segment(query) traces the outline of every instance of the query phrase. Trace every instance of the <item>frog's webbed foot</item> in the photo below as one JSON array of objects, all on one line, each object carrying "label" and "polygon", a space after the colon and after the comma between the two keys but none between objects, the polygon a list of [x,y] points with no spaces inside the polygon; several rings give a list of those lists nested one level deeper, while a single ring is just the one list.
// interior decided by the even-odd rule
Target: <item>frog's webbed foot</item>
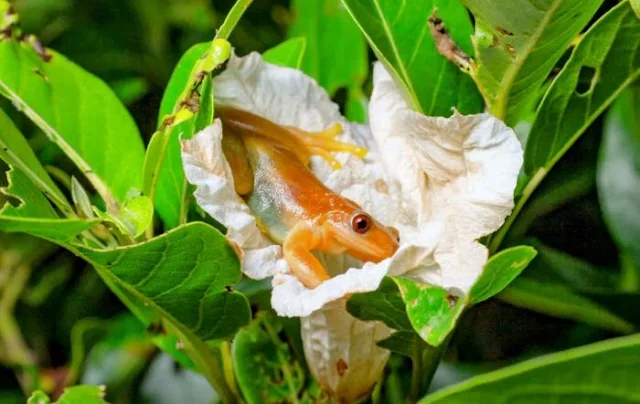
[{"label": "frog's webbed foot", "polygon": [[357,145],[337,140],[336,139],[343,131],[341,123],[336,123],[324,130],[319,132],[309,132],[296,128],[286,127],[286,130],[295,136],[307,146],[308,150],[311,155],[317,155],[325,159],[335,169],[342,168],[340,163],[330,152],[347,152],[362,158],[366,157],[367,150]]},{"label": "frog's webbed foot", "polygon": [[288,235],[283,244],[283,253],[293,275],[306,287],[312,289],[318,286],[324,281],[331,278],[326,269],[312,253],[311,251],[319,245],[322,241],[322,236],[317,229],[312,228],[303,222],[300,222],[290,230]]}]

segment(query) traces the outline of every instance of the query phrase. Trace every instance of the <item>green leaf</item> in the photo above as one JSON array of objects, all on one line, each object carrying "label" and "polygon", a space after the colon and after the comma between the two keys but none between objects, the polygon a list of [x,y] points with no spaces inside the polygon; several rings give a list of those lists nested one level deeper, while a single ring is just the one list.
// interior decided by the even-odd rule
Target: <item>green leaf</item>
[{"label": "green leaf", "polygon": [[[597,21],[586,33],[574,50],[570,58],[545,95],[530,133],[525,154],[525,170],[530,175],[539,170],[548,170],[559,160],[586,129],[613,101],[621,92],[640,75],[640,58],[635,56],[640,48],[640,20],[636,17],[626,0],[613,8]],[[583,82],[585,78],[590,80],[589,85],[583,88]]]},{"label": "green leaf", "polygon": [[0,93],[4,94],[54,141],[70,158],[88,178],[101,195],[109,198],[111,193],[117,200],[122,200],[131,188],[141,189],[144,148],[135,122],[113,92],[99,79],[69,61],[62,55],[52,52],[53,58],[49,63],[44,61],[28,46],[13,40],[0,41]]},{"label": "green leaf", "polygon": [[11,217],[11,216],[0,215],[0,231],[27,233],[53,242],[61,245],[66,246],[73,241],[74,237],[88,230],[96,224],[96,221],[89,221],[81,219],[54,219]]},{"label": "green leaf", "polygon": [[330,95],[334,95],[339,88],[346,87],[355,82],[361,84],[365,80],[368,73],[368,67],[367,46],[362,34],[339,0],[293,0],[292,5],[295,18],[289,29],[288,37],[305,37],[307,50],[304,55],[301,68],[308,75],[318,80],[319,84],[326,89]]},{"label": "green leaf", "polygon": [[299,69],[301,66],[305,53],[307,40],[303,37],[298,37],[289,39],[266,51],[262,55],[264,60],[270,63],[285,67],[289,67]]},{"label": "green leaf", "polygon": [[491,257],[486,264],[480,277],[473,286],[469,293],[469,299],[471,304],[477,304],[492,297],[501,291],[520,274],[537,254],[534,248],[526,246],[518,246],[502,251]]},{"label": "green leaf", "polygon": [[624,91],[607,116],[604,131],[604,138],[599,155],[597,180],[599,193],[599,198],[607,226],[620,248],[632,257],[632,264],[640,271],[640,246],[638,242],[640,238],[640,212],[637,205],[640,200],[640,92],[635,87],[632,91]]},{"label": "green leaf", "polygon": [[89,229],[95,225],[96,221],[87,220],[76,218],[60,219],[44,195],[24,172],[12,166],[8,174],[9,185],[5,188],[0,188],[0,194],[4,194],[16,199],[18,206],[13,206],[9,203],[0,209],[0,231],[28,233],[63,245],[70,243],[77,235]]},{"label": "green leaf", "polygon": [[0,108],[0,158],[5,161],[8,165],[19,168],[31,181],[37,185],[39,189],[46,193],[56,205],[60,209],[65,213],[70,211],[70,207],[68,202],[57,186],[40,163],[27,141],[4,112]]},{"label": "green leaf", "polygon": [[467,303],[466,298],[460,298],[441,288],[416,282],[412,280],[403,278],[394,278],[401,292],[411,324],[421,338],[432,346],[437,347],[442,343],[453,329]]},{"label": "green leaf", "polygon": [[265,312],[259,314],[251,324],[238,332],[233,344],[233,360],[239,386],[248,404],[270,402],[283,402],[298,403],[299,392],[304,388],[305,376],[303,369],[296,360],[289,346],[278,337],[283,328],[276,316]]},{"label": "green leaf", "polygon": [[640,393],[637,387],[637,365],[640,354],[640,334],[628,337],[613,339],[541,357],[479,376],[459,384],[443,389],[424,398],[420,404],[446,403],[451,404],[462,403],[466,404],[496,402],[512,402],[516,403],[529,402],[586,402],[590,403],[635,402],[640,401]]},{"label": "green leaf", "polygon": [[139,196],[128,201],[122,206],[119,219],[126,227],[129,233],[135,238],[141,235],[150,224],[153,216],[153,204],[149,197],[143,196]]},{"label": "green leaf", "polygon": [[222,234],[209,225],[196,222],[182,226],[144,243],[112,250],[97,250],[84,247],[78,248],[76,252],[93,265],[105,282],[142,321],[148,327],[160,320],[170,333],[178,336],[184,345],[184,349],[221,396],[226,400],[232,400],[233,394],[225,383],[221,361],[214,356],[205,340],[231,338],[238,329],[250,321],[250,309],[247,299],[240,293],[233,291],[233,286],[241,277],[239,260],[233,248]]},{"label": "green leaf", "polygon": [[417,0],[404,2],[373,0],[342,0],[363,32],[379,59],[384,62],[404,85],[415,109],[431,116],[450,116],[454,106],[463,114],[482,112],[483,106],[482,99],[472,79],[459,70],[456,66],[439,54],[427,23],[428,19],[436,7],[439,16],[445,23],[457,45],[469,55],[472,51],[471,37],[472,27],[468,13],[459,0]]},{"label": "green leaf", "polygon": [[[167,228],[174,228],[179,224],[182,207],[183,194],[186,188],[186,181],[182,164],[179,137],[190,138],[195,132],[194,120],[189,120],[162,132],[155,132],[148,146],[144,164],[144,188],[148,189],[152,181],[157,176],[156,192],[154,200],[156,210]],[[171,114],[189,80],[193,68],[198,60],[206,53],[210,46],[208,42],[192,46],[181,58],[175,68],[167,85],[161,103],[158,120],[159,126],[164,117]],[[161,166],[157,172],[157,160],[164,158]]]},{"label": "green leaf", "polygon": [[387,338],[377,342],[377,345],[404,356],[412,358],[415,354],[415,332],[411,331],[397,331]]},{"label": "green leaf", "polygon": [[631,6],[637,17],[640,18],[640,0],[629,0]]},{"label": "green leaf", "polygon": [[237,329],[248,322],[249,309],[246,297],[230,289],[241,279],[240,265],[236,252],[223,235],[209,225],[195,222],[184,226],[144,243],[110,250],[97,250],[84,247],[78,248],[81,255],[94,265],[102,276],[109,278],[159,311],[165,316],[204,341],[211,339],[228,338],[234,335]]},{"label": "green leaf", "polygon": [[29,399],[28,398],[27,404],[48,404],[51,402],[49,398],[44,392],[40,391],[37,391],[33,392]]},{"label": "green leaf", "polygon": [[379,288],[373,292],[355,294],[350,297],[347,303],[347,311],[353,316],[364,321],[381,321],[391,328],[398,330],[413,330],[405,308],[405,304],[399,291],[396,283],[390,278],[384,278]]},{"label": "green leaf", "polygon": [[[54,404],[108,404],[108,402],[104,400],[105,392],[105,387],[103,386],[80,385],[72,387],[66,388],[63,393]],[[48,404],[52,402],[43,391],[35,391],[28,400],[27,404]]]},{"label": "green leaf", "polygon": [[625,320],[612,313],[604,307],[585,297],[578,295],[569,288],[558,284],[552,284],[521,277],[512,282],[509,287],[499,294],[500,299],[515,306],[524,308],[552,316],[585,323],[595,327],[609,330],[620,333],[627,334],[634,331],[634,326]]},{"label": "green leaf", "polygon": [[0,193],[16,199],[18,206],[13,206],[10,204],[5,205],[0,211],[3,216],[7,216],[25,218],[46,218],[44,219],[58,218],[57,214],[47,199],[42,192],[21,169],[12,166],[7,173],[8,186],[4,188],[0,188]]},{"label": "green leaf", "polygon": [[474,36],[474,45],[476,52],[476,67],[472,73],[492,113],[510,125],[515,125],[525,114],[534,109],[534,105],[543,84],[558,61],[576,36],[587,24],[604,0],[546,0],[542,1],[526,0],[513,0],[508,2],[497,0],[462,0],[476,18],[476,32]]}]

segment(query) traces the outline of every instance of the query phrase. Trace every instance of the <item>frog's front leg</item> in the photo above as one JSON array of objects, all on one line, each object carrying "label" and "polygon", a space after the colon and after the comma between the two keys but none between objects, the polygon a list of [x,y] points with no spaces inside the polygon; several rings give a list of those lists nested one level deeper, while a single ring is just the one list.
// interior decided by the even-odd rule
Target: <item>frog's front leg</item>
[{"label": "frog's front leg", "polygon": [[222,142],[223,153],[231,169],[233,176],[235,192],[239,195],[247,195],[252,191],[254,182],[254,175],[247,156],[247,151],[241,136],[229,127],[224,127]]},{"label": "frog's front leg", "polygon": [[283,253],[292,273],[308,288],[313,289],[331,277],[320,262],[311,252],[314,248],[315,250],[323,241],[323,236],[320,229],[311,227],[306,222],[299,222],[290,230],[283,244]]}]

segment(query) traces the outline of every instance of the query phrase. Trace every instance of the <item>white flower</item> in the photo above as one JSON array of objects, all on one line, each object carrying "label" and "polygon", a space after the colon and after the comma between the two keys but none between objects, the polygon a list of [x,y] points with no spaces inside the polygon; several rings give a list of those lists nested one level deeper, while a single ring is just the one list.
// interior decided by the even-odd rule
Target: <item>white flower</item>
[{"label": "white flower", "polygon": [[[353,370],[348,378],[339,376],[337,361],[351,369],[374,369],[377,377],[362,376],[363,385],[351,387],[361,393],[371,387],[384,366],[388,353],[375,346],[375,340],[362,337],[363,329],[384,337],[386,327],[353,319],[344,310],[344,296],[375,290],[385,275],[404,275],[421,281],[466,293],[478,277],[487,259],[487,249],[475,240],[498,229],[513,207],[513,193],[522,160],[522,149],[512,130],[488,114],[462,116],[456,112],[449,118],[426,117],[410,109],[397,86],[381,64],[376,64],[374,71],[374,89],[370,105],[370,127],[351,124],[340,115],[338,108],[316,82],[299,71],[266,64],[257,53],[242,58],[232,57],[225,71],[214,79],[216,104],[249,111],[284,126],[292,126],[308,131],[320,131],[339,121],[345,129],[339,140],[364,145],[370,151],[364,161],[345,152],[336,155],[343,168],[334,171],[322,158],[312,158],[311,168],[317,178],[334,191],[353,200],[379,221],[399,229],[401,244],[394,256],[379,263],[364,263],[343,255],[321,257],[333,278],[310,291],[290,273],[280,248],[260,232],[249,209],[235,194],[232,176],[221,149],[222,127],[218,121],[183,144],[182,156],[187,179],[197,187],[194,195],[198,205],[228,229],[227,237],[242,250],[244,274],[257,280],[273,276],[272,306],[280,316],[303,316],[303,333],[307,358],[318,381],[331,392],[348,391],[357,373]],[[366,362],[351,363],[358,355],[349,354],[354,347],[372,353]],[[360,347],[355,340],[369,345]]]}]

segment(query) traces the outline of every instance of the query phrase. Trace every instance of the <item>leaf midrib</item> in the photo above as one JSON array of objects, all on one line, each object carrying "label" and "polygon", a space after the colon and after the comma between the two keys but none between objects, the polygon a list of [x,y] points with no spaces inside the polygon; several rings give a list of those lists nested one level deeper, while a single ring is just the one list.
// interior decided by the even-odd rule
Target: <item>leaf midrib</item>
[{"label": "leaf midrib", "polygon": [[556,0],[541,21],[541,23],[536,30],[530,41],[524,49],[521,57],[517,57],[515,61],[507,71],[499,85],[503,90],[496,98],[496,102],[493,113],[497,117],[504,120],[506,113],[508,103],[513,85],[520,70],[533,51],[559,7],[564,0]]},{"label": "leaf midrib", "polygon": [[388,38],[395,58],[403,80],[408,90],[414,105],[421,112],[422,108],[418,100],[407,70],[406,66],[405,66],[395,42],[395,38],[380,6],[379,0],[372,0],[382,23],[384,31]]}]

